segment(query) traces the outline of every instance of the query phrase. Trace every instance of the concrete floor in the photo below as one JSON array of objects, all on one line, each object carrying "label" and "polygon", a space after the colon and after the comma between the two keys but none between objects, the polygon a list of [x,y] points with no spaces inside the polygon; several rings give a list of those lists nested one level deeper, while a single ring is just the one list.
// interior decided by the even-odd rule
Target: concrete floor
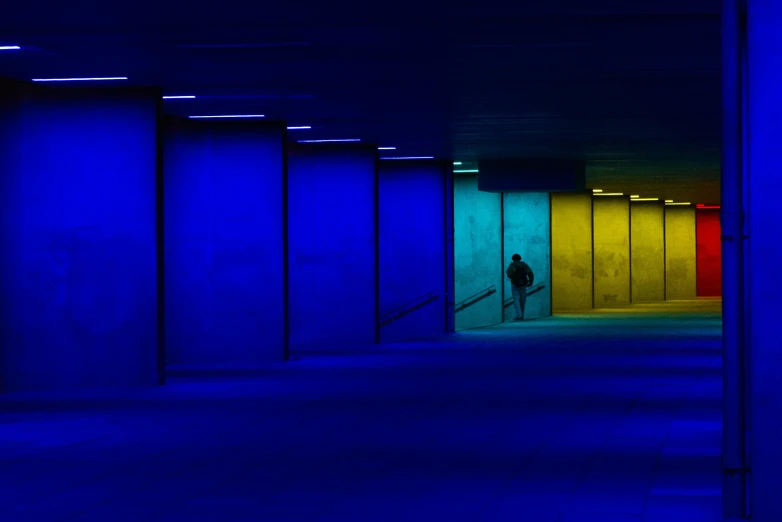
[{"label": "concrete floor", "polygon": [[167,387],[124,392],[5,396],[0,399],[0,519],[4,521],[218,521],[235,522],[316,521],[493,521],[567,522],[720,521],[720,335],[719,300],[569,315],[478,330],[429,341],[369,348],[358,353],[302,354],[301,360],[232,376],[193,371],[176,371]]}]

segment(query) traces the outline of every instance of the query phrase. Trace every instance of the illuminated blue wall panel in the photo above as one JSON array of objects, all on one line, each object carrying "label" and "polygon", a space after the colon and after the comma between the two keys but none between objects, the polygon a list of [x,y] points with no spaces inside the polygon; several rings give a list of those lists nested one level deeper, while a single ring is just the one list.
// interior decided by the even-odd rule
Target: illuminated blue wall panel
[{"label": "illuminated blue wall panel", "polygon": [[168,364],[214,365],[219,364],[254,365],[284,358],[283,237],[283,130],[281,126],[245,121],[182,120],[176,119],[167,128],[165,143],[165,236],[166,358]]},{"label": "illuminated blue wall panel", "polygon": [[34,89],[26,93],[23,105],[14,104],[2,113],[5,146],[0,153],[0,207],[2,264],[0,268],[2,351],[1,368],[3,391],[33,390],[156,384],[158,380],[156,241],[156,180],[158,165],[156,126],[160,92],[147,89],[86,90]]},{"label": "illuminated blue wall panel", "polygon": [[[745,175],[748,205],[744,231],[748,246],[746,265],[748,283],[747,354],[749,365],[749,457],[747,465],[751,472],[751,519],[756,522],[774,522],[782,520],[782,503],[780,499],[780,472],[782,465],[780,442],[782,435],[782,381],[779,376],[782,365],[782,344],[780,337],[782,270],[782,249],[779,236],[779,199],[782,192],[782,158],[778,139],[782,131],[782,71],[779,60],[782,55],[782,3],[774,0],[757,0],[748,3],[748,40],[741,50],[747,52],[748,87],[745,95],[748,106],[746,137],[748,152],[745,156]],[[731,256],[723,258],[723,281],[738,277]],[[737,218],[723,202],[723,222],[727,225]],[[735,243],[737,231],[725,225],[722,230]],[[736,309],[726,293],[725,309],[735,313]]]},{"label": "illuminated blue wall panel", "polygon": [[354,147],[329,144],[308,144],[291,147],[289,158],[289,176],[290,340],[292,346],[327,347],[372,343],[376,341],[375,217],[375,150],[365,147]]},{"label": "illuminated blue wall panel", "polygon": [[[551,316],[551,279],[550,274],[551,258],[550,211],[550,193],[505,193],[503,202],[505,267],[509,266],[512,254],[519,253],[535,274],[533,287],[529,287],[525,310],[525,319]],[[515,316],[510,282],[506,276],[504,284],[504,317],[505,321],[512,321]]]},{"label": "illuminated blue wall panel", "polygon": [[380,301],[381,342],[401,341],[445,332],[446,324],[445,308],[446,304],[445,221],[445,172],[442,164],[410,164],[386,161],[381,163],[379,174]]}]

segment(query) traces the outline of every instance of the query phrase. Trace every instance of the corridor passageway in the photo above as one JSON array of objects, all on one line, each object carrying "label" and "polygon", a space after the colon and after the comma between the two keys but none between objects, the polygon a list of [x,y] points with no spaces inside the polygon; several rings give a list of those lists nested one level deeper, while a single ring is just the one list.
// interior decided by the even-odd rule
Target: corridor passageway
[{"label": "corridor passageway", "polygon": [[0,521],[20,521],[315,521],[523,521],[538,522],[721,521],[720,411],[720,300],[702,300],[645,305],[554,317],[469,331],[422,341],[329,352],[297,353],[293,361],[255,368],[170,368],[167,386],[129,391],[86,391],[51,394],[8,394],[0,397],[0,456],[4,471],[0,491]]}]

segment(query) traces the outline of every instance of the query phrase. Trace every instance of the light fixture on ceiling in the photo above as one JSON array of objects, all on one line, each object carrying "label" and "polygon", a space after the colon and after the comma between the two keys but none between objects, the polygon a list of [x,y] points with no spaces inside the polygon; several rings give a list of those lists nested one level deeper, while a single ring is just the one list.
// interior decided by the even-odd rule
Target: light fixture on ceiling
[{"label": "light fixture on ceiling", "polygon": [[382,157],[379,159],[384,160],[423,160],[434,159],[434,157],[432,156],[407,156],[403,157]]},{"label": "light fixture on ceiling", "polygon": [[673,200],[665,200],[665,203],[672,203],[675,201]]},{"label": "light fixture on ceiling", "polygon": [[621,193],[605,193],[601,192],[599,193],[595,193],[592,195],[597,196],[622,196],[625,194]]},{"label": "light fixture on ceiling", "polygon": [[19,46],[0,46],[0,50],[21,50],[21,47]]},{"label": "light fixture on ceiling", "polygon": [[80,78],[77,77],[73,78],[46,78],[32,79],[33,82],[56,82],[79,81],[107,81],[124,80],[128,80],[128,77],[86,77]]},{"label": "light fixture on ceiling", "polygon": [[479,173],[479,169],[456,169],[452,171],[455,173]]},{"label": "light fixture on ceiling", "polygon": [[396,147],[392,146],[385,146],[381,147],[378,147],[378,150],[396,150]]},{"label": "light fixture on ceiling", "polygon": [[289,126],[285,128],[288,130],[309,130],[313,127],[309,126]]},{"label": "light fixture on ceiling", "polygon": [[191,119],[208,119],[231,118],[264,118],[266,115],[254,114],[236,114],[234,115],[192,115],[188,117]]},{"label": "light fixture on ceiling", "polygon": [[666,205],[669,206],[688,206],[692,204],[688,202],[687,202],[666,202]]},{"label": "light fixture on ceiling", "polygon": [[320,140],[298,140],[299,143],[318,143],[339,142],[359,142],[362,140],[358,139],[324,139]]},{"label": "light fixture on ceiling", "polygon": [[592,192],[595,193],[601,193],[604,191],[601,189],[592,189]]},{"label": "light fixture on ceiling", "polygon": [[649,201],[659,201],[659,198],[635,198],[630,200],[632,201],[630,202]]},{"label": "light fixture on ceiling", "polygon": [[454,161],[453,164],[455,166],[459,166],[463,164],[461,161]]},{"label": "light fixture on ceiling", "polygon": [[173,96],[164,96],[161,98],[166,99],[194,99],[197,97],[194,95],[175,95]]},{"label": "light fixture on ceiling", "polygon": [[630,198],[632,199],[636,199],[640,198],[640,195],[631,195]]}]

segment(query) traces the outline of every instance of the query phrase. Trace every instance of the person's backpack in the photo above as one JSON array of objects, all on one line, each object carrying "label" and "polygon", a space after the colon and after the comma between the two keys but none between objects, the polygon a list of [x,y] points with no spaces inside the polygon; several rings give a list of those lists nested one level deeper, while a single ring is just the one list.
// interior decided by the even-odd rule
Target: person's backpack
[{"label": "person's backpack", "polygon": [[520,287],[524,287],[528,285],[528,280],[525,268],[526,264],[522,262],[520,267],[519,265],[518,268],[515,262],[508,267],[506,274],[509,278],[514,286]]}]

